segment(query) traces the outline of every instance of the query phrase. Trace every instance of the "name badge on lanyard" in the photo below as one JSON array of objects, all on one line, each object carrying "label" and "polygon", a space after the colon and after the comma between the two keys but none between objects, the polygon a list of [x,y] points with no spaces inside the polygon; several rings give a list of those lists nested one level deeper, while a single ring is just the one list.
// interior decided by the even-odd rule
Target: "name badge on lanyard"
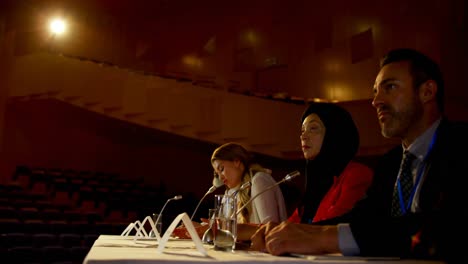
[{"label": "name badge on lanyard", "polygon": [[399,177],[397,180],[397,185],[399,200],[400,207],[401,209],[402,215],[404,215],[409,211],[410,211],[413,200],[423,174],[427,167],[427,159],[432,150],[436,138],[437,130],[434,136],[433,136],[427,152],[422,161],[422,163],[418,168],[416,180],[411,191],[410,196],[406,205],[403,198],[403,194],[402,189]]}]

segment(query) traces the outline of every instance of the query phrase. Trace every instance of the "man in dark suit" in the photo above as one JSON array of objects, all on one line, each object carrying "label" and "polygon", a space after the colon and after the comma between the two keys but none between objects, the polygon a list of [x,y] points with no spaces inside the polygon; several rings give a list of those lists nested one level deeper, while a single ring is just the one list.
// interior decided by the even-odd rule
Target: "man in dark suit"
[{"label": "man in dark suit", "polygon": [[[468,232],[464,226],[468,217],[468,207],[463,182],[468,173],[468,124],[449,122],[444,116],[444,82],[438,65],[426,55],[411,49],[397,49],[391,51],[382,59],[379,72],[375,80],[373,105],[376,109],[382,135],[389,138],[400,137],[402,144],[384,155],[376,169],[374,179],[365,199],[359,202],[350,214],[316,225],[293,224],[286,222],[279,224],[269,223],[258,230],[252,238],[252,248],[267,251],[275,255],[290,253],[315,254],[338,253],[345,255],[376,256],[394,256],[405,258],[439,259],[455,263],[466,263],[468,253],[463,252]],[[342,223],[337,225],[329,225],[332,223]]]}]

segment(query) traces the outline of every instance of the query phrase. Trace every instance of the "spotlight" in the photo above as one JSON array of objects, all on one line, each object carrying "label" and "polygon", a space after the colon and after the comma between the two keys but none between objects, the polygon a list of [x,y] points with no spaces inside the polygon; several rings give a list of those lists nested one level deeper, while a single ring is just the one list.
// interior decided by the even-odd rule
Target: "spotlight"
[{"label": "spotlight", "polygon": [[55,35],[60,35],[64,33],[66,29],[66,25],[64,20],[57,18],[52,20],[51,19],[50,26],[50,31]]}]

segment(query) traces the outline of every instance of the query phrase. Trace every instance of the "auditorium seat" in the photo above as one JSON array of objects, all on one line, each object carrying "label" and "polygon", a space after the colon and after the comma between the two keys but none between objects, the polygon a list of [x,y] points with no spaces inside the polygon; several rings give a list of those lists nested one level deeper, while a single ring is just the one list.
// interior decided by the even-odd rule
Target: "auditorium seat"
[{"label": "auditorium seat", "polygon": [[69,249],[71,259],[73,263],[83,263],[84,260],[91,247],[83,246],[74,246]]},{"label": "auditorium seat", "polygon": [[[20,208],[38,208],[37,203],[39,201],[35,201],[30,194],[22,194],[21,197],[17,196],[16,197],[12,197],[12,200],[14,200],[14,205],[17,210],[20,210]],[[18,215],[20,216],[19,212]]]},{"label": "auditorium seat", "polygon": [[59,239],[58,241],[57,235],[49,233],[37,233],[31,235],[33,246],[40,248],[40,247],[49,246],[54,246],[58,245]]},{"label": "auditorium seat", "polygon": [[70,232],[70,229],[74,228],[66,221],[62,220],[55,220],[53,221],[49,221],[48,224],[49,228],[49,232],[53,234],[58,234]]},{"label": "auditorium seat", "polygon": [[5,218],[0,218],[0,233],[17,232],[24,232],[24,226],[20,219],[16,218],[9,218],[3,219]]},{"label": "auditorium seat", "polygon": [[119,177],[115,174],[103,172],[98,171],[98,172],[95,173],[95,178],[100,182],[102,186],[109,186],[114,183],[116,182],[116,178]]},{"label": "auditorium seat", "polygon": [[47,209],[43,209],[42,212],[43,220],[44,220],[48,223],[52,221],[57,221],[61,220],[65,221],[67,220],[65,214],[58,209],[56,208],[45,208]]},{"label": "auditorium seat", "polygon": [[1,194],[6,196],[7,197],[13,197],[16,195],[20,195],[23,191],[23,189],[19,183],[15,182],[8,182],[10,183],[3,184],[2,187],[3,190],[2,190]]},{"label": "auditorium seat", "polygon": [[99,236],[99,234],[92,233],[88,233],[83,235],[83,242],[85,247],[87,247],[91,248],[96,240]]},{"label": "auditorium seat", "polygon": [[[8,196],[4,196],[0,195],[0,208],[7,207],[8,207],[12,206],[12,202]],[[0,193],[5,194],[1,191],[0,189]]]},{"label": "auditorium seat", "polygon": [[113,223],[109,222],[98,222],[95,224],[96,232],[96,233],[101,234],[116,234],[114,231],[114,227]]},{"label": "auditorium seat", "polygon": [[55,205],[50,202],[49,200],[45,199],[39,199],[41,200],[36,200],[33,202],[34,206],[35,206],[41,210],[39,211],[44,211],[50,209],[56,209],[63,210],[64,207]]},{"label": "auditorium seat", "polygon": [[99,180],[94,178],[90,178],[86,180],[85,185],[93,189],[93,190],[97,190],[98,188],[102,187],[102,186]]},{"label": "auditorium seat", "polygon": [[12,182],[13,182],[20,186],[23,190],[28,188],[31,182],[31,172],[29,171],[18,171],[14,173],[12,177]]},{"label": "auditorium seat", "polygon": [[82,238],[80,234],[72,233],[62,233],[64,234],[59,234],[59,242],[62,247],[66,248],[77,247],[82,246]]},{"label": "auditorium seat", "polygon": [[127,213],[126,220],[132,222],[133,222],[140,219],[138,212],[135,210],[128,210]]},{"label": "auditorium seat", "polygon": [[18,233],[8,233],[2,234],[2,240],[8,241],[8,247],[18,247],[29,246],[33,246],[32,240],[31,239],[31,235],[26,233],[22,233],[16,232]]},{"label": "auditorium seat", "polygon": [[64,217],[65,218],[67,222],[73,222],[78,221],[85,220],[82,213],[76,208],[73,209],[67,210],[66,209],[63,213]]},{"label": "auditorium seat", "polygon": [[17,170],[11,178],[11,182],[0,186],[0,243],[2,262],[9,263],[8,258],[13,257],[20,263],[44,263],[65,264],[82,263],[87,253],[100,234],[115,235],[120,235],[129,223],[141,219],[145,208],[149,207],[154,208],[154,201],[168,199],[156,188],[149,188],[143,184],[142,178],[134,179],[122,179],[118,174],[105,172],[79,171],[70,169],[50,168],[29,168],[25,166],[18,166]]},{"label": "auditorium seat", "polygon": [[1,207],[0,208],[0,218],[2,219],[13,218],[11,219],[19,218],[19,215],[17,211],[14,207],[10,206],[3,206]]},{"label": "auditorium seat", "polygon": [[14,261],[10,259],[9,253],[9,249],[8,248],[3,246],[0,243],[0,256],[2,256],[2,262],[10,263],[14,263]]},{"label": "auditorium seat", "polygon": [[102,221],[103,219],[102,213],[97,211],[84,211],[83,213],[86,220],[89,224],[93,224],[97,222]]},{"label": "auditorium seat", "polygon": [[50,198],[51,203],[59,207],[73,208],[76,204],[77,200],[74,195],[70,191],[66,190],[58,190],[56,189],[51,193]]},{"label": "auditorium seat", "polygon": [[46,172],[49,176],[52,181],[54,181],[54,179],[63,178],[64,178],[63,170],[59,168],[48,168],[47,167]]},{"label": "auditorium seat", "polygon": [[9,258],[10,263],[21,263],[25,264],[42,263],[43,256],[42,251],[41,249],[30,246],[21,246],[17,247],[12,247],[8,250],[9,254],[8,258]]},{"label": "auditorium seat", "polygon": [[90,171],[80,171],[76,174],[75,174],[73,179],[81,179],[82,181],[82,183],[87,184],[87,183],[89,180],[94,178],[94,172]]},{"label": "auditorium seat", "polygon": [[64,233],[74,233],[81,234],[88,233],[92,233],[96,232],[96,227],[94,223],[89,223],[89,222],[85,220],[82,220],[78,221],[74,221],[69,223],[68,225],[70,229],[68,232],[61,232]]},{"label": "auditorium seat", "polygon": [[36,233],[46,233],[50,231],[48,223],[41,219],[35,219],[31,220],[27,220],[23,221],[23,229],[25,233],[31,233],[29,234]]},{"label": "auditorium seat", "polygon": [[46,170],[41,168],[36,168],[38,169],[33,169],[30,176],[30,181],[29,188],[30,190],[33,189],[34,185],[38,183],[42,183],[41,184],[37,186],[40,186],[45,185],[43,186],[48,187],[50,182],[50,177],[46,172]]},{"label": "auditorium seat", "polygon": [[127,221],[126,216],[125,218],[124,213],[123,211],[119,209],[115,209],[108,212],[105,218],[106,221],[114,223],[123,222]]},{"label": "auditorium seat", "polygon": [[8,238],[7,237],[5,233],[0,233],[0,248],[8,248],[9,246]]},{"label": "auditorium seat", "polygon": [[31,220],[43,220],[44,218],[44,217],[37,207],[24,207],[18,209],[20,219],[24,222],[24,221]]},{"label": "auditorium seat", "polygon": [[77,206],[83,209],[83,210],[92,209],[96,209],[101,208],[100,194],[95,191],[95,189],[91,187],[84,184],[80,187],[79,191],[79,195],[78,199]]},{"label": "auditorium seat", "polygon": [[37,181],[35,182],[33,182],[30,186],[29,193],[38,197],[40,197],[47,198],[49,194],[49,185],[47,182]]},{"label": "auditorium seat", "polygon": [[17,165],[15,171],[12,176],[12,180],[17,180],[18,177],[22,175],[29,175],[31,174],[31,170],[28,166],[22,165]]},{"label": "auditorium seat", "polygon": [[70,258],[68,249],[65,248],[61,246],[46,246],[41,248],[42,252],[42,258],[45,263],[51,263],[58,262],[69,261],[69,257]]}]

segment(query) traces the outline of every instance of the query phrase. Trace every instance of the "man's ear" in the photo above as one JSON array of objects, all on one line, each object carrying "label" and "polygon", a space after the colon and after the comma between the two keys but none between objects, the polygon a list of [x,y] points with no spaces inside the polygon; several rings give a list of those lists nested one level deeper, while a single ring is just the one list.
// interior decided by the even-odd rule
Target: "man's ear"
[{"label": "man's ear", "polygon": [[435,99],[437,91],[437,83],[433,80],[428,80],[421,85],[419,91],[419,95],[422,102],[425,103]]}]

